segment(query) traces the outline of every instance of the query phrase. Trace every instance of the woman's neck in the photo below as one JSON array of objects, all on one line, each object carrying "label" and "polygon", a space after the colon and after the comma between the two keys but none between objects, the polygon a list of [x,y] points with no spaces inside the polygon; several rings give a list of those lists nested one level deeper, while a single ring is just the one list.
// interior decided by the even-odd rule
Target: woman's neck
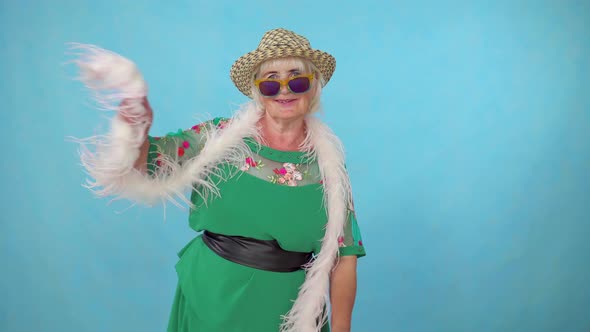
[{"label": "woman's neck", "polygon": [[259,125],[261,128],[262,143],[274,149],[286,151],[297,151],[305,138],[305,123],[304,118],[300,118],[292,120],[273,119],[266,114],[259,120]]}]

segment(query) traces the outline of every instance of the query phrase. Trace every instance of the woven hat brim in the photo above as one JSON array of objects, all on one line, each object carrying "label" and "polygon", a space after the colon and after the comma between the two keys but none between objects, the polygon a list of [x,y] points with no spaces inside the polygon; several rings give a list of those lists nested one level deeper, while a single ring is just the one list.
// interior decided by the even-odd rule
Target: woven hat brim
[{"label": "woven hat brim", "polygon": [[289,47],[276,47],[276,48],[265,50],[258,49],[244,55],[234,62],[230,71],[230,77],[238,89],[245,95],[252,98],[251,89],[251,83],[253,72],[261,63],[267,60],[272,59],[288,57],[299,57],[307,59],[313,63],[318,69],[322,75],[323,79],[323,84],[326,85],[330,79],[335,69],[336,62],[334,57],[328,53],[320,50],[295,48]]}]

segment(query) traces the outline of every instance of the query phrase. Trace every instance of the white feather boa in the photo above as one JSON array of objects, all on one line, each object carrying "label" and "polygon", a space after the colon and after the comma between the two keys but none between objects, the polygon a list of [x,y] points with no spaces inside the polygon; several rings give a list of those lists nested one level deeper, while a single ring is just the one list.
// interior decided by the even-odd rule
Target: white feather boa
[{"label": "white feather boa", "polygon": [[[140,121],[129,123],[116,116],[112,119],[111,131],[107,134],[78,140],[81,145],[80,155],[82,163],[92,180],[86,186],[101,197],[112,196],[150,205],[159,201],[172,203],[179,206],[184,204],[193,207],[185,193],[194,190],[205,196],[211,193],[219,195],[216,186],[209,179],[210,174],[219,170],[218,166],[224,162],[239,165],[245,156],[252,153],[243,140],[247,137],[258,137],[257,123],[263,113],[251,102],[233,116],[229,124],[223,129],[212,128],[209,132],[205,146],[197,156],[180,165],[172,160],[166,162],[167,170],[154,176],[143,174],[133,167],[139,153],[139,148],[144,139],[145,124]],[[316,117],[308,116],[306,120],[307,136],[301,148],[308,156],[317,160],[324,185],[324,202],[327,210],[328,220],[320,252],[306,268],[306,278],[291,309],[284,317],[280,332],[319,332],[327,319],[326,301],[329,293],[329,277],[338,256],[338,237],[342,234],[351,198],[350,182],[344,164],[344,151],[340,141],[329,128]],[[77,45],[83,52],[75,62],[81,70],[80,80],[92,90],[100,105],[107,109],[118,110],[113,102],[125,98],[137,100],[147,95],[147,86],[138,70],[132,62],[114,53],[90,45]],[[140,103],[132,103],[126,111],[140,119],[145,110]],[[94,150],[87,148],[87,144],[94,146]]]}]

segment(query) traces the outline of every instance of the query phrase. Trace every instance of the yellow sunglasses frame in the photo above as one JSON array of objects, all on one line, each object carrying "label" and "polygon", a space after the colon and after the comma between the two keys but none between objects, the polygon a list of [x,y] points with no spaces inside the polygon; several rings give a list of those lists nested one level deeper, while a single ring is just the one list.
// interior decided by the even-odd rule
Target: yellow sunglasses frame
[{"label": "yellow sunglasses frame", "polygon": [[[261,96],[266,97],[273,97],[279,94],[280,94],[281,89],[285,86],[287,86],[288,90],[292,93],[297,94],[302,94],[307,92],[311,89],[311,85],[315,77],[314,73],[309,73],[311,74],[299,75],[284,80],[274,79],[259,79],[254,81],[256,88],[260,91],[259,85],[263,82],[276,82],[280,83],[280,87],[278,93],[274,95],[270,96],[267,96],[261,93]],[[298,78],[302,78],[303,77],[307,77],[310,81],[310,88],[304,92],[299,93],[295,92],[292,91],[288,84],[290,81]]]}]

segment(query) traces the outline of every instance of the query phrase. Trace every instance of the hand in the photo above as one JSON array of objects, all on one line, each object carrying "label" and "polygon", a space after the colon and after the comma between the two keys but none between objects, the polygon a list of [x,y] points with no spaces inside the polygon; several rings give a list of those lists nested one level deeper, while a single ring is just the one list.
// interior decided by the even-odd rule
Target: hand
[{"label": "hand", "polygon": [[147,86],[141,73],[134,62],[118,54],[93,45],[81,44],[74,44],[71,49],[80,50],[79,58],[73,61],[80,68],[80,79],[90,87],[94,89],[105,90],[117,90],[123,93],[129,97],[133,96],[140,97],[147,95]]},{"label": "hand", "polygon": [[143,127],[143,132],[146,137],[153,121],[153,111],[146,97],[141,98],[124,99],[121,103],[118,110],[119,112],[118,114],[120,118],[130,125]]},{"label": "hand", "polygon": [[148,88],[147,84],[137,66],[133,62],[126,58],[113,52],[92,45],[80,44],[76,44],[71,48],[79,51],[78,58],[72,61],[79,67],[80,72],[78,79],[94,92],[94,97],[103,109],[112,110],[118,110],[116,103],[121,100],[129,99],[133,100],[143,98],[147,96]]}]

